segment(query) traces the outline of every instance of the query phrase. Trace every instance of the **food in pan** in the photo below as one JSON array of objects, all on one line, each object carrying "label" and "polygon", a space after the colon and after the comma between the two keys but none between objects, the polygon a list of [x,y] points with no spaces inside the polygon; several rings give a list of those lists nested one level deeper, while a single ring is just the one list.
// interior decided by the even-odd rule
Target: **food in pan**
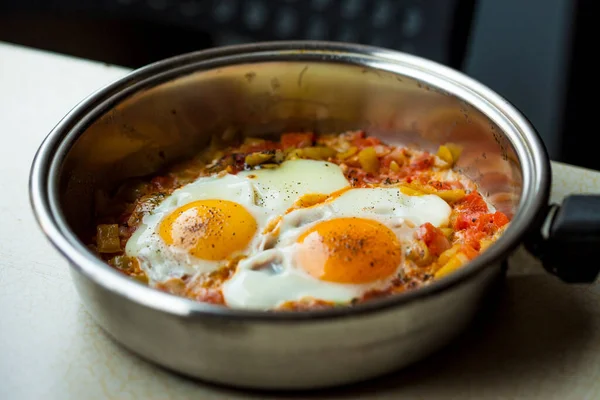
[{"label": "food in pan", "polygon": [[411,148],[390,146],[360,130],[338,134],[286,133],[274,139],[215,137],[209,147],[196,157],[153,177],[126,182],[114,193],[97,193],[97,228],[90,247],[113,267],[158,289],[196,300],[234,308],[264,310],[306,310],[353,305],[371,299],[418,288],[455,271],[482,252],[499,237],[509,223],[509,218],[488,204],[473,182],[452,168],[460,154],[460,147],[450,144],[442,145],[435,154]]}]

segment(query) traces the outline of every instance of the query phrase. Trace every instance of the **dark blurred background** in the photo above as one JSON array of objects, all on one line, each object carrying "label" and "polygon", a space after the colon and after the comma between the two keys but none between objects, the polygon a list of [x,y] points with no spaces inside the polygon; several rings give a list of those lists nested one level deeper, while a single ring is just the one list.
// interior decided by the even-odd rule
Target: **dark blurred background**
[{"label": "dark blurred background", "polygon": [[596,126],[592,125],[592,100],[583,100],[583,83],[591,81],[592,57],[596,44],[591,25],[591,0],[0,0],[0,40],[133,68],[176,54],[220,45],[282,39],[310,39],[355,42],[391,48],[426,57],[463,71],[497,91],[518,107],[537,127],[553,159],[600,170],[600,159],[592,143]]}]

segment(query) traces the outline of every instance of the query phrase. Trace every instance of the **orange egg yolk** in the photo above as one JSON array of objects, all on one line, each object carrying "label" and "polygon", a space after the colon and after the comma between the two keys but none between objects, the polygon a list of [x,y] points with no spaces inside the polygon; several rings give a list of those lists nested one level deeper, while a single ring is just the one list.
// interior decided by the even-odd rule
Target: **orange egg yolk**
[{"label": "orange egg yolk", "polygon": [[234,202],[223,200],[202,200],[193,202],[180,207],[163,219],[159,227],[159,234],[165,243],[185,250],[191,255],[201,259],[214,261],[227,259],[235,253],[245,249],[253,237],[257,229],[257,224],[253,216],[241,205]]},{"label": "orange egg yolk", "polygon": [[321,280],[339,283],[358,284],[371,282],[388,277],[396,271],[401,261],[401,255],[400,244],[395,234],[384,225],[376,221],[358,218],[339,218],[320,223],[303,233],[298,239],[299,247],[296,257],[297,262],[312,276]]}]

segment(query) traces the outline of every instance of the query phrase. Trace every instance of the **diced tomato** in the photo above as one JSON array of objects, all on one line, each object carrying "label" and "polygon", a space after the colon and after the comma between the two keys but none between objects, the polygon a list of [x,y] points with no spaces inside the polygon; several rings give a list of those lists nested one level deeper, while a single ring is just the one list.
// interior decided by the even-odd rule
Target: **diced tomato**
[{"label": "diced tomato", "polygon": [[488,207],[483,198],[478,192],[472,192],[459,201],[455,205],[455,209],[459,211],[467,212],[472,213],[488,213]]},{"label": "diced tomato", "polygon": [[366,138],[364,132],[360,132],[363,134],[361,135],[356,135],[351,141],[353,146],[357,147],[358,149],[362,149],[366,147],[370,147],[380,145],[382,144],[381,140],[373,136],[367,137]]},{"label": "diced tomato", "polygon": [[350,182],[353,187],[367,187],[369,183],[376,183],[375,178],[362,169],[350,167],[346,173],[346,177],[348,178]]},{"label": "diced tomato", "polygon": [[373,289],[368,291],[363,294],[362,298],[360,298],[360,302],[362,302],[387,296],[391,294],[392,292],[391,288],[389,289],[384,289],[386,290],[378,289]]},{"label": "diced tomato", "polygon": [[[488,207],[483,198],[478,192],[472,192],[456,203],[454,209],[457,214],[454,221],[453,226],[455,230],[463,230],[476,225],[479,226],[485,226],[488,220],[481,221],[480,218],[488,213]],[[498,216],[500,222],[502,222],[502,217]],[[483,230],[480,228],[475,228],[478,230]]]},{"label": "diced tomato", "polygon": [[467,229],[472,225],[477,222],[477,214],[467,213],[459,213],[456,217],[454,221],[453,226],[454,230],[463,230]]},{"label": "diced tomato", "polygon": [[493,234],[500,228],[510,222],[507,216],[501,212],[498,211],[492,214],[472,213],[467,212],[459,214],[456,218],[454,225],[454,230],[462,230],[471,228],[489,234]]},{"label": "diced tomato", "polygon": [[458,181],[447,181],[444,183],[446,183],[450,186],[451,190],[458,189],[465,189],[465,188],[462,182]]},{"label": "diced tomato", "polygon": [[235,175],[236,174],[244,169],[244,163],[237,163],[233,165],[228,167],[227,167],[226,171],[231,174]]},{"label": "diced tomato", "polygon": [[417,238],[424,241],[427,246],[429,250],[433,255],[438,256],[444,251],[450,247],[450,243],[442,231],[438,228],[434,226],[430,223],[422,224],[417,232]]},{"label": "diced tomato", "polygon": [[493,234],[501,227],[505,225],[509,222],[508,218],[502,213],[498,211],[492,214],[488,214],[480,215],[477,219],[475,227],[478,231],[484,232],[488,234]]},{"label": "diced tomato", "polygon": [[493,220],[495,225],[499,228],[509,223],[509,218],[503,213],[499,211],[496,211],[493,215]]},{"label": "diced tomato", "polygon": [[117,222],[120,224],[118,225],[123,225],[127,224],[127,222],[132,214],[132,211],[128,210],[128,211],[121,213],[117,219]]},{"label": "diced tomato", "polygon": [[361,139],[366,137],[366,133],[363,131],[354,131],[350,132],[346,132],[344,136],[348,141],[352,142],[357,139]]},{"label": "diced tomato", "polygon": [[245,162],[245,156],[247,156],[243,153],[235,153],[231,156],[233,156],[234,164],[235,168],[238,169],[242,170],[244,166]]},{"label": "diced tomato", "polygon": [[315,134],[310,132],[305,133],[286,133],[281,136],[281,142],[283,149],[291,148],[292,147],[297,148],[308,147],[313,145],[315,138]]},{"label": "diced tomato", "polygon": [[195,300],[208,303],[221,305],[225,304],[224,298],[220,290],[215,288],[196,288],[193,292],[193,296]]},{"label": "diced tomato", "polygon": [[452,186],[448,183],[435,180],[431,180],[426,183],[426,184],[436,189],[437,190],[448,190],[452,189]]},{"label": "diced tomato", "polygon": [[158,283],[155,287],[158,289],[172,294],[179,295],[183,295],[185,288],[185,283],[182,279],[178,278],[170,278],[164,282]]},{"label": "diced tomato", "polygon": [[405,149],[401,148],[396,148],[381,158],[381,165],[385,167],[388,167],[391,163],[392,161],[396,161],[396,163],[400,166],[404,164],[405,157],[404,152]]},{"label": "diced tomato", "polygon": [[481,239],[482,239],[486,236],[484,232],[475,230],[476,229],[471,229],[466,231],[465,238],[465,245],[472,247],[475,251],[479,251],[481,247],[480,243]]},{"label": "diced tomato", "polygon": [[323,309],[335,307],[335,303],[331,301],[328,301],[316,299],[306,299],[308,300],[293,301],[289,301],[285,302],[278,307],[277,310],[298,311],[303,311],[319,309]]},{"label": "diced tomato", "polygon": [[410,167],[414,169],[417,170],[425,170],[431,168],[434,164],[434,156],[428,153],[424,153],[424,154],[419,156],[412,160]]},{"label": "diced tomato", "polygon": [[483,214],[471,213],[459,214],[454,224],[455,229],[464,231],[465,244],[471,246],[474,250],[479,251],[480,249],[480,241],[485,238],[494,235],[498,230],[500,228],[508,223],[509,219],[501,212],[498,211],[494,213]]}]

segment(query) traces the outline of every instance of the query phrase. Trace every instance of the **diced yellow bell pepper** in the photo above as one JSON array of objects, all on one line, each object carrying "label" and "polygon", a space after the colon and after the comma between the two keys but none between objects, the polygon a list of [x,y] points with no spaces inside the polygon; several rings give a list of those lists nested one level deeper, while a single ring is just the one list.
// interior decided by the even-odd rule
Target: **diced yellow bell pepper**
[{"label": "diced yellow bell pepper", "polygon": [[376,150],[372,147],[367,147],[359,152],[358,156],[360,164],[363,170],[369,173],[378,173],[380,165],[379,160],[377,156]]},{"label": "diced yellow bell pepper", "polygon": [[245,158],[245,163],[249,166],[255,166],[266,163],[266,162],[270,161],[274,158],[275,154],[273,153],[260,152],[256,152],[254,153],[248,154]]},{"label": "diced yellow bell pepper", "polygon": [[400,192],[406,195],[411,196],[421,196],[427,194],[421,191],[406,185],[400,185],[399,188]]},{"label": "diced yellow bell pepper", "polygon": [[396,161],[392,160],[390,164],[390,170],[392,170],[394,172],[398,172],[400,171],[400,167],[398,163]]},{"label": "diced yellow bell pepper", "polygon": [[443,190],[439,191],[436,193],[439,197],[448,202],[455,202],[460,200],[466,196],[466,192],[462,189],[452,189],[450,190]]},{"label": "diced yellow bell pepper", "polygon": [[447,263],[453,256],[457,254],[459,250],[461,245],[457,244],[448,249],[441,253],[438,259],[438,264],[443,265]]},{"label": "diced yellow bell pepper", "polygon": [[434,274],[434,278],[438,279],[448,275],[453,272],[457,270],[469,261],[468,257],[462,253],[458,253],[454,256],[446,263]]},{"label": "diced yellow bell pepper", "polygon": [[480,242],[480,251],[483,252],[493,244],[493,240],[487,239],[482,239]]},{"label": "diced yellow bell pepper", "polygon": [[119,232],[119,226],[116,224],[101,224],[97,226],[97,249],[99,253],[115,253],[121,251]]},{"label": "diced yellow bell pepper", "polygon": [[451,165],[454,163],[452,154],[449,149],[446,145],[442,145],[438,147],[437,156],[444,161]]},{"label": "diced yellow bell pepper", "polygon": [[444,234],[447,238],[450,238],[454,231],[452,228],[440,228],[440,229]]},{"label": "diced yellow bell pepper", "polygon": [[331,148],[327,147],[305,147],[301,149],[299,149],[301,153],[300,153],[302,157],[314,160],[325,160],[335,155],[335,151]]},{"label": "diced yellow bell pepper", "polygon": [[344,151],[338,153],[336,157],[340,160],[345,160],[350,157],[354,155],[358,152],[358,148],[353,146]]},{"label": "diced yellow bell pepper", "polygon": [[452,155],[453,161],[453,163],[456,163],[460,157],[460,156],[462,152],[462,148],[459,146],[453,143],[447,143],[444,145],[448,148]]},{"label": "diced yellow bell pepper", "polygon": [[458,145],[451,143],[446,143],[446,144],[439,146],[437,154],[438,157],[446,162],[452,166],[457,162],[460,156],[462,149]]}]

